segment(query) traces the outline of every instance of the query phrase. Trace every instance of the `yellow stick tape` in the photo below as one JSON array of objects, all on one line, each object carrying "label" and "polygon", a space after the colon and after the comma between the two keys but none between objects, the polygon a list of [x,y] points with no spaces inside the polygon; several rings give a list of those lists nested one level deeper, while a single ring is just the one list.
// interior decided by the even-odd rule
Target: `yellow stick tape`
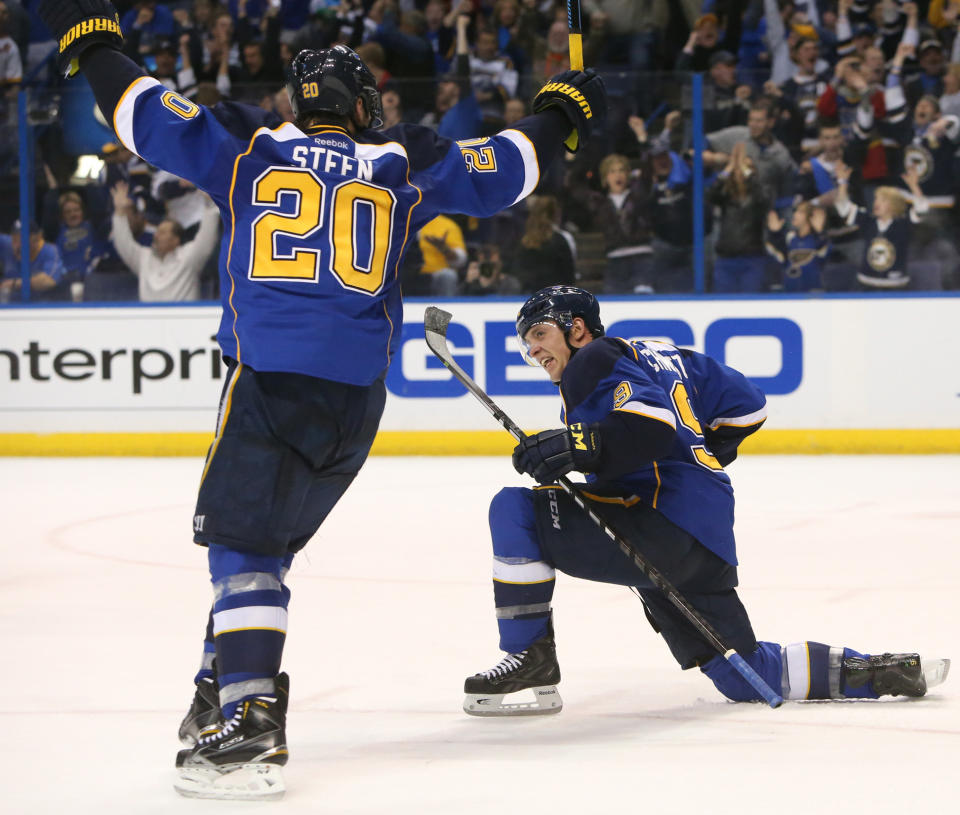
[{"label": "yellow stick tape", "polygon": [[[960,454],[960,429],[868,430],[812,430],[763,430],[746,440],[740,450],[744,454]],[[63,433],[41,434],[20,433],[16,434],[0,434],[0,456],[204,456],[213,438],[210,433]],[[501,431],[383,431],[377,437],[372,450],[373,455],[421,455],[430,456],[509,455],[515,443],[509,435]]]}]

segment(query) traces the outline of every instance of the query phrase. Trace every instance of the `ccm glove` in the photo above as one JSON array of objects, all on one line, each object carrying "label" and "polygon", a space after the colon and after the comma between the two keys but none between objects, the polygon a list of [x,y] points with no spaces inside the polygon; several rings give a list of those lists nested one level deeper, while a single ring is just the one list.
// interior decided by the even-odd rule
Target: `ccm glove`
[{"label": "ccm glove", "polygon": [[570,471],[591,472],[598,466],[600,455],[600,437],[595,425],[585,427],[580,423],[575,423],[566,428],[543,431],[522,439],[513,451],[513,464],[517,472],[529,474],[541,484],[553,482]]},{"label": "ccm glove", "polygon": [[555,76],[547,82],[534,98],[532,108],[534,114],[554,106],[558,108],[566,115],[574,129],[565,139],[564,144],[570,152],[577,152],[602,125],[607,113],[607,95],[602,78],[590,69],[586,71],[566,71]]},{"label": "ccm glove", "polygon": [[40,16],[58,42],[58,53],[57,66],[65,77],[73,76],[79,70],[79,57],[89,47],[99,44],[109,45],[119,50],[122,46],[123,39],[118,12],[109,0],[41,0],[38,11]]}]

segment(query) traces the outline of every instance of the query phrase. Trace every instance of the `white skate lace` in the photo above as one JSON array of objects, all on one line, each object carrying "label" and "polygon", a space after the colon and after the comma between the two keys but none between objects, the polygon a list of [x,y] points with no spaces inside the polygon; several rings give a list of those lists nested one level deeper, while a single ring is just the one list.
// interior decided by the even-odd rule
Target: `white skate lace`
[{"label": "white skate lace", "polygon": [[233,717],[220,728],[211,734],[200,738],[198,742],[201,745],[210,743],[217,740],[223,739],[235,730],[242,720],[243,716],[243,709],[241,705],[235,712]]},{"label": "white skate lace", "polygon": [[482,672],[481,675],[488,679],[498,678],[522,667],[523,663],[523,658],[527,655],[526,649],[518,654],[509,654],[499,663],[492,668]]}]

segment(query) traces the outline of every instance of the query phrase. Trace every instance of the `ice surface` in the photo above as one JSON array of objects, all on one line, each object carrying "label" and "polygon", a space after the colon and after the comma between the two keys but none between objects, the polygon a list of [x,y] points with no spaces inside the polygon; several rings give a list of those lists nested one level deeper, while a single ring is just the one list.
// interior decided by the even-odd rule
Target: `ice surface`
[{"label": "ice surface", "polygon": [[[627,589],[559,577],[554,606],[565,709],[557,716],[495,720],[471,718],[461,711],[463,678],[499,661],[492,608],[487,504],[500,485],[525,483],[504,459],[373,458],[291,571],[291,623],[284,663],[292,678],[286,799],[276,804],[244,804],[183,800],[171,790],[177,727],[189,701],[210,597],[203,550],[190,544],[193,499],[203,462],[195,459],[0,459],[2,509],[0,615],[3,648],[1,756],[6,773],[1,809],[9,813],[178,813],[271,810],[278,813],[516,815],[613,812],[797,814],[956,810],[960,783],[960,674],[922,700],[788,704],[780,708],[726,703],[697,671],[680,672]],[[905,650],[960,659],[960,457],[747,457],[730,467],[737,492],[741,593],[759,636],[784,642],[811,639],[868,651]]]}]

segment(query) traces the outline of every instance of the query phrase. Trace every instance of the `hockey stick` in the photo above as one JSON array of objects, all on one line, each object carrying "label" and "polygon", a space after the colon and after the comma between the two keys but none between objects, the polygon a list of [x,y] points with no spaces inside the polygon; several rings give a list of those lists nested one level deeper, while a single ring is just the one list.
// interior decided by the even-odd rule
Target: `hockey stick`
[{"label": "hockey stick", "polygon": [[582,71],[584,67],[582,44],[581,15],[580,0],[567,0],[568,30],[568,39],[570,62],[570,69],[576,71]]},{"label": "hockey stick", "polygon": [[[776,708],[784,701],[735,650],[726,646],[711,625],[682,597],[677,590],[646,558],[638,548],[617,532],[587,504],[585,500],[565,476],[557,480],[561,487],[589,517],[620,549],[634,564],[667,598],[717,651],[722,655],[770,706]],[[452,314],[432,306],[427,308],[424,317],[425,338],[429,348],[451,372],[484,406],[499,423],[518,441],[527,436],[454,360],[446,340],[446,333]]]}]

